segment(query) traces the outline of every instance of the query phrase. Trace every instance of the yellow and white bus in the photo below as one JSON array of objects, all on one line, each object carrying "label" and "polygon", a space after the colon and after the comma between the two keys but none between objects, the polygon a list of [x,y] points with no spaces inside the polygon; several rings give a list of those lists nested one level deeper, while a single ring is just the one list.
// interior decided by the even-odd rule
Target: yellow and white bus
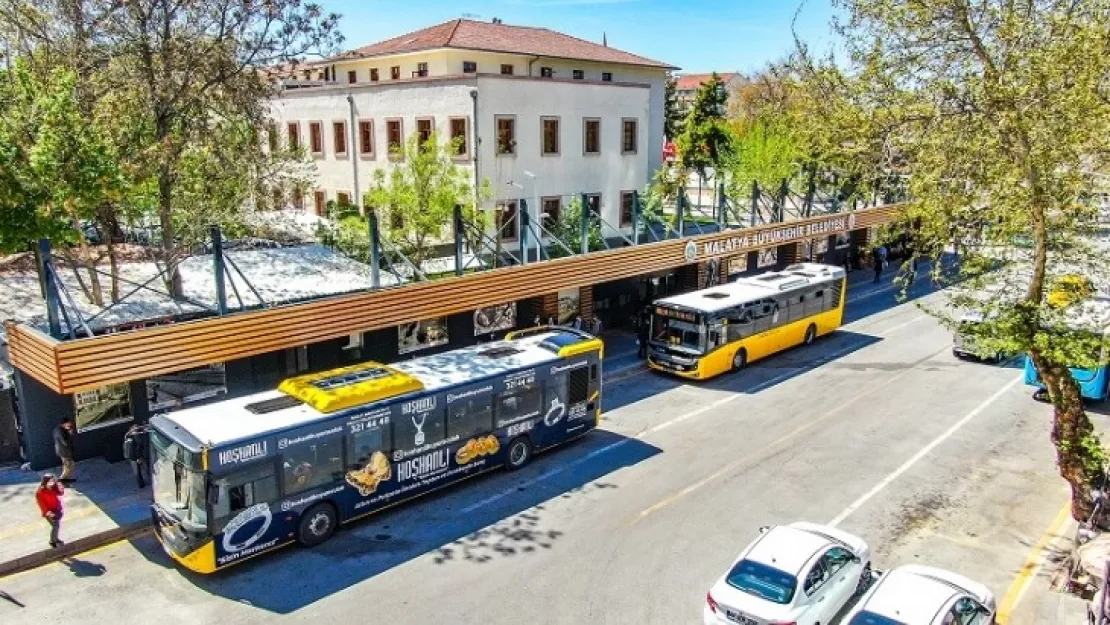
[{"label": "yellow and white bus", "polygon": [[779,272],[771,272],[700,290],[658,300],[654,303],[650,334],[648,363],[651,368],[689,379],[708,379],[728,371],[739,371],[749,363],[797,345],[810,343],[818,337],[836,330],[842,322],[846,288],[846,274],[842,268],[821,264],[803,263],[789,266]]}]

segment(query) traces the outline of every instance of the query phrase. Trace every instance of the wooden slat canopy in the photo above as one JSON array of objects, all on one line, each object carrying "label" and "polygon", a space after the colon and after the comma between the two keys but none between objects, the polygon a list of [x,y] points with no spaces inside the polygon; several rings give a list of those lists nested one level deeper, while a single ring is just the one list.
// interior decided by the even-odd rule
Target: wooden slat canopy
[{"label": "wooden slat canopy", "polygon": [[899,205],[886,206],[752,228],[650,243],[528,265],[510,267],[434,281],[206,319],[70,341],[58,341],[31,327],[7,324],[11,364],[58,393],[71,393],[117,383],[300,346],[412,321],[448,315],[559,291],[657,272],[713,258],[731,257],[756,250],[890,222],[900,213]]}]

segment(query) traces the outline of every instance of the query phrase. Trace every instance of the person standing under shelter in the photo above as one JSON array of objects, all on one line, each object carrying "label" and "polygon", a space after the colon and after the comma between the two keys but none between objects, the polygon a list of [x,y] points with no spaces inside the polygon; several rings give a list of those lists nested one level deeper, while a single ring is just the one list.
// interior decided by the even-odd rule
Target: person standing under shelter
[{"label": "person standing under shelter", "polygon": [[884,261],[879,249],[876,249],[872,255],[872,259],[874,271],[874,283],[880,283],[883,269]]},{"label": "person standing under shelter", "polygon": [[147,428],[139,423],[133,423],[125,435],[123,443],[123,455],[131,464],[135,474],[138,488],[146,488],[146,479],[149,474],[148,460],[149,436]]},{"label": "person standing under shelter", "polygon": [[56,455],[61,459],[62,471],[58,481],[66,483],[74,480],[73,476],[74,458],[74,425],[72,417],[65,417],[52,433]]},{"label": "person standing under shelter", "polygon": [[61,497],[64,493],[64,488],[52,474],[46,473],[41,477],[40,485],[36,491],[36,500],[43,518],[47,520],[51,527],[49,538],[49,544],[51,548],[56,548],[64,544],[64,541],[60,540],[59,535],[61,521],[63,514],[63,509]]},{"label": "person standing under shelter", "polygon": [[639,317],[637,325],[637,339],[638,349],[637,358],[646,358],[648,345],[650,324],[650,306],[645,306]]}]

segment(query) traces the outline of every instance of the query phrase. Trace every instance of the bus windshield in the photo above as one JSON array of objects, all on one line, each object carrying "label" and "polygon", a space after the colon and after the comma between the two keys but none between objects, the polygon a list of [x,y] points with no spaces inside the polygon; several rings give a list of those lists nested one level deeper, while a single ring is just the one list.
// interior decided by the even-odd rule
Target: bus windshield
[{"label": "bus windshield", "polygon": [[701,328],[699,324],[681,320],[666,316],[655,314],[652,326],[653,339],[671,346],[683,347],[693,351],[701,352],[703,347]]},{"label": "bus windshield", "polygon": [[151,431],[152,449],[154,455],[151,468],[153,500],[165,513],[173,517],[188,529],[194,532],[205,531],[207,527],[207,518],[204,474],[187,466],[180,460],[196,455],[189,452],[156,431]]}]

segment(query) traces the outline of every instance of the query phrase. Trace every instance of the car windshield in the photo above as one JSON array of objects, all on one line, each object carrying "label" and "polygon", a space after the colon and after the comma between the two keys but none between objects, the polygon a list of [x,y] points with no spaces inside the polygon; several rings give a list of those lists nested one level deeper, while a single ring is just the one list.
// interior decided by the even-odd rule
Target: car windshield
[{"label": "car windshield", "polygon": [[151,469],[153,500],[166,513],[172,516],[193,533],[207,530],[207,518],[204,473],[189,468],[177,460],[192,454],[155,431],[151,431],[153,458]]},{"label": "car windshield", "polygon": [[682,347],[700,352],[702,348],[702,336],[699,324],[694,323],[660,315],[655,315],[652,324],[653,339],[670,345]]},{"label": "car windshield", "polygon": [[740,590],[778,604],[789,604],[793,598],[797,583],[797,579],[793,575],[763,564],[747,560],[742,560],[732,568],[726,578],[728,584]]},{"label": "car windshield", "polygon": [[852,618],[848,625],[906,625],[903,622],[879,615],[866,611],[861,611]]}]

